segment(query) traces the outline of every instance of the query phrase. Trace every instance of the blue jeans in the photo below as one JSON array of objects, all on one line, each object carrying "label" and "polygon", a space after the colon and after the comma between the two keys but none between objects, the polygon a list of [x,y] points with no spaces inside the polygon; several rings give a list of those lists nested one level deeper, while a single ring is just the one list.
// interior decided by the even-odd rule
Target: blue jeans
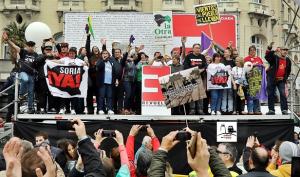
[{"label": "blue jeans", "polygon": [[134,87],[133,89],[134,83],[135,82],[128,81],[124,81],[123,84],[124,89],[125,93],[124,108],[128,110],[131,108],[132,108],[132,104],[131,103],[133,102],[133,98],[132,96]]},{"label": "blue jeans", "polygon": [[211,96],[211,112],[213,112],[220,111],[220,110],[222,99],[223,90],[219,89],[221,90],[216,89],[214,90],[210,90]]},{"label": "blue jeans", "polygon": [[247,96],[247,109],[249,113],[260,112],[261,112],[260,107],[260,100],[254,97]]},{"label": "blue jeans", "polygon": [[275,95],[276,87],[278,88],[280,95],[280,103],[281,111],[288,111],[287,98],[285,94],[285,83],[282,79],[281,81],[272,82],[268,82],[268,105],[269,111],[275,111],[274,105],[275,103]]},{"label": "blue jeans", "polygon": [[100,86],[99,91],[99,99],[96,101],[98,101],[97,104],[98,111],[99,110],[105,111],[106,110],[105,107],[105,102],[106,100],[106,105],[108,110],[113,110],[112,101],[112,85],[110,84],[102,84],[104,85]]},{"label": "blue jeans", "polygon": [[19,74],[20,82],[20,90],[19,95],[23,95],[27,93],[28,93],[28,107],[29,109],[33,109],[34,107],[34,85],[35,81],[34,80],[34,76],[32,75],[30,75],[24,72],[22,72]]},{"label": "blue jeans", "polygon": [[222,112],[233,112],[233,90],[231,89],[225,89],[223,90],[222,103],[221,108]]}]

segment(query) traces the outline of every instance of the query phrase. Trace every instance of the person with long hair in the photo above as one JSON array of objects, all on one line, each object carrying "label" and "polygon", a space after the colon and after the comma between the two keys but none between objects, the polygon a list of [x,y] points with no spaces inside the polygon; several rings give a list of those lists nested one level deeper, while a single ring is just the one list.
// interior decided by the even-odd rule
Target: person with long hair
[{"label": "person with long hair", "polygon": [[[218,115],[220,115],[221,114],[220,109],[221,109],[222,97],[224,89],[212,89],[210,90],[211,98],[211,114]],[[222,62],[221,64],[221,56],[219,53],[215,53],[212,58],[212,60],[213,62],[209,64],[207,69],[210,70],[217,72],[225,68],[225,66]]]}]

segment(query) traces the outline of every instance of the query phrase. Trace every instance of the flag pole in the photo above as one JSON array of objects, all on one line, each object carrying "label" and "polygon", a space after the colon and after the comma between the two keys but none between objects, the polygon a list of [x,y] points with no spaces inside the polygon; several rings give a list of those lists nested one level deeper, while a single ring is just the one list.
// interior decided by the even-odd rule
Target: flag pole
[{"label": "flag pole", "polygon": [[213,35],[211,27],[211,23],[209,23],[209,28],[211,40],[213,40]]}]

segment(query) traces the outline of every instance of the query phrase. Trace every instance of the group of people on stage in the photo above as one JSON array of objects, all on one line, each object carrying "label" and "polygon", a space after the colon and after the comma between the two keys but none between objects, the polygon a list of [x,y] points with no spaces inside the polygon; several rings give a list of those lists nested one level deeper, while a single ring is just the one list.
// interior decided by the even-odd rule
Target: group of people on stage
[{"label": "group of people on stage", "polygon": [[[170,55],[163,55],[159,52],[154,53],[153,58],[148,56],[143,50],[145,46],[133,47],[129,45],[127,51],[122,51],[116,42],[112,44],[112,51],[107,51],[106,39],[101,39],[101,51],[99,46],[91,46],[90,34],[87,34],[86,44],[78,50],[76,47],[70,47],[68,43],[57,43],[52,39],[44,40],[42,47],[42,54],[38,55],[35,51],[35,42],[28,41],[25,48],[21,48],[13,43],[5,32],[2,36],[3,41],[8,43],[19,55],[19,59],[18,70],[21,83],[19,96],[20,100],[24,100],[27,92],[28,104],[28,113],[41,113],[54,112],[62,114],[68,113],[75,114],[95,114],[95,108],[94,104],[96,101],[96,109],[98,114],[141,114],[142,71],[142,67],[146,65],[159,66],[170,66],[172,73],[195,67],[205,70],[201,74],[206,92],[207,98],[192,102],[185,105],[187,111],[183,111],[182,106],[172,108],[172,115],[183,114],[197,115],[208,114],[241,114],[258,115],[262,114],[260,106],[262,100],[268,100],[269,115],[275,115],[274,105],[276,100],[276,87],[279,91],[281,112],[285,115],[288,114],[288,109],[286,88],[287,80],[291,72],[291,61],[288,56],[288,47],[279,47],[273,50],[273,43],[269,45],[264,60],[257,55],[256,46],[249,46],[249,55],[246,57],[239,56],[237,49],[232,46],[230,41],[227,48],[215,50],[215,45],[213,41],[208,49],[201,51],[201,44],[194,44],[190,52],[186,53],[186,48],[185,44],[187,40],[184,36],[181,40],[182,44],[180,51],[173,49]],[[46,60],[67,65],[74,64],[81,66],[88,66],[88,88],[86,101],[81,98],[66,99],[54,97],[49,92],[47,85],[43,68]],[[217,72],[224,69],[225,67],[232,81],[229,87],[221,89],[213,89],[206,87],[208,70]],[[214,51],[213,55],[207,54],[210,49]],[[34,106],[34,99],[37,99],[37,107]],[[247,105],[247,113],[245,110],[245,105]]]}]

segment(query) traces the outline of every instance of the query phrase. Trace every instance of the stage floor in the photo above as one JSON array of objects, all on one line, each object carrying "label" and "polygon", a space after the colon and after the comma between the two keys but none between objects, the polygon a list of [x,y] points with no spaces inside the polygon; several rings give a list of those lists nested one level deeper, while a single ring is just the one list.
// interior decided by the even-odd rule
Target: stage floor
[{"label": "stage floor", "polygon": [[71,119],[75,117],[77,117],[83,120],[187,120],[222,120],[259,120],[263,119],[268,120],[285,119],[289,119],[292,117],[289,115],[278,115],[280,114],[274,115],[194,115],[190,115],[184,116],[184,115],[162,116],[153,115],[155,116],[133,115],[71,115],[67,114],[63,115],[55,114],[18,114],[17,118],[20,120],[25,119],[31,119],[50,120]]}]

